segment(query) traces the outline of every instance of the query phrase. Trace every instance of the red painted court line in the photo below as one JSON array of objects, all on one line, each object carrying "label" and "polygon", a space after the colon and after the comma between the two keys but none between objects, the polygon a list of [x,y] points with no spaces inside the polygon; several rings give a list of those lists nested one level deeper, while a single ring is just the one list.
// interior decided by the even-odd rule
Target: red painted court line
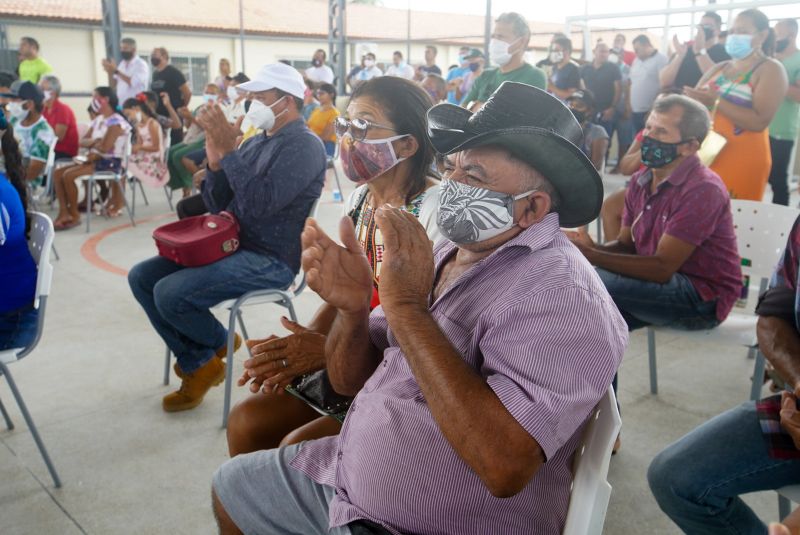
[{"label": "red painted court line", "polygon": [[[93,235],[88,238],[83,244],[80,251],[82,256],[93,266],[105,271],[125,277],[128,272],[124,269],[117,266],[107,261],[100,256],[97,251],[97,247],[100,242],[109,236],[127,228],[132,228],[132,224],[128,223],[110,228]],[[136,221],[136,225],[175,216],[172,211],[171,213],[154,216]]]}]

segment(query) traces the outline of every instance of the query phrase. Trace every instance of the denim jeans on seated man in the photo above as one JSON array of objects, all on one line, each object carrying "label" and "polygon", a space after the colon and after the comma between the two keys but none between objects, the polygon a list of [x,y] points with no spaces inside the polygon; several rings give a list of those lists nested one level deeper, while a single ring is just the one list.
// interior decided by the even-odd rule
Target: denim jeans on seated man
[{"label": "denim jeans on seated man", "polygon": [[232,255],[206,266],[186,268],[162,257],[154,257],[135,266],[130,272],[128,278],[133,293],[158,333],[176,356],[180,369],[187,374],[191,374],[212,359],[217,351],[225,346],[227,339],[227,331],[208,309],[223,301],[237,298],[249,291],[267,288],[283,289],[288,287],[294,279],[294,272],[283,262],[275,258],[247,250],[240,250]]},{"label": "denim jeans on seated man", "polygon": [[676,329],[695,330],[711,329],[721,323],[716,315],[716,300],[703,301],[687,276],[675,273],[667,283],[661,284],[623,276],[597,267],[597,272],[609,292],[612,296],[628,326],[630,331],[650,325],[671,327]]},{"label": "denim jeans on seated man", "polygon": [[747,493],[776,489],[800,482],[800,459],[776,459],[769,456],[767,443],[761,429],[755,403],[751,401],[718,415],[669,446],[655,457],[648,471],[649,485],[660,507],[683,532],[694,534],[709,534],[766,535],[767,527],[739,496]]}]

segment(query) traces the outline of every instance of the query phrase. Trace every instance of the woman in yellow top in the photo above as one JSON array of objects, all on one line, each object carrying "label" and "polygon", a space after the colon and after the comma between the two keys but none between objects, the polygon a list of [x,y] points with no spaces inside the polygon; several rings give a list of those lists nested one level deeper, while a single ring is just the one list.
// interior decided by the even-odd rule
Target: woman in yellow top
[{"label": "woman in yellow top", "polygon": [[334,128],[334,121],[340,114],[335,106],[336,94],[336,90],[334,86],[330,84],[324,83],[316,90],[316,97],[321,105],[313,111],[307,122],[308,127],[321,138],[324,144],[327,155],[333,157],[335,153],[336,144],[337,140]]},{"label": "woman in yellow top", "polygon": [[767,129],[787,91],[787,77],[782,65],[771,57],[774,45],[774,34],[765,15],[757,9],[748,9],[737,16],[726,40],[726,50],[733,60],[718,64],[706,73],[695,88],[683,88],[686,94],[706,105],[712,112],[716,110],[713,129],[728,141],[709,167],[718,174],[726,185],[732,198],[762,201],[771,166],[771,159]]}]

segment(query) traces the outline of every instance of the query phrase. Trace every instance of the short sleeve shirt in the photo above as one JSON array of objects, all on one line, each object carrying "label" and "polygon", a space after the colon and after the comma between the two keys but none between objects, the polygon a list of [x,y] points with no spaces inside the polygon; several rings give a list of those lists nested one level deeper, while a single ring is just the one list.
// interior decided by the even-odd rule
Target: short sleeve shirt
[{"label": "short sleeve shirt", "polygon": [[[157,94],[163,92],[167,93],[173,108],[177,109],[183,105],[182,95],[180,88],[186,83],[186,79],[182,72],[173,66],[169,65],[161,71],[154,70],[152,77],[151,90]],[[158,115],[168,116],[169,112],[159,98],[157,110]]]},{"label": "short sleeve shirt", "polygon": [[325,64],[318,67],[310,67],[305,70],[305,77],[309,80],[318,83],[333,83],[334,79],[334,74],[331,68]]},{"label": "short sleeve shirt", "polygon": [[570,62],[563,66],[564,67],[553,66],[551,74],[551,80],[554,86],[561,90],[580,87],[580,78],[581,80],[579,69],[575,63]]},{"label": "short sleeve shirt", "polygon": [[583,152],[589,157],[591,158],[592,146],[595,140],[600,139],[607,139],[609,138],[608,134],[604,128],[596,124],[588,122],[584,126],[583,130],[584,134],[584,142],[582,148]]},{"label": "short sleeve shirt", "polygon": [[11,123],[14,128],[15,137],[18,139],[23,157],[43,162],[47,161],[51,144],[56,138],[53,130],[48,123],[46,119],[42,115],[36,122],[29,126],[25,126],[18,120],[12,118]]},{"label": "short sleeve shirt", "polygon": [[4,173],[0,173],[0,314],[16,310],[32,303],[35,295],[37,272],[37,267],[30,253],[25,235],[25,215],[19,194],[10,182]]},{"label": "short sleeve shirt", "polygon": [[615,83],[621,80],[622,76],[620,66],[605,61],[600,67],[596,67],[591,63],[584,65],[581,69],[581,77],[585,84],[586,88],[590,90],[594,96],[596,111],[601,112],[611,107],[614,101]]},{"label": "short sleeve shirt", "polygon": [[43,111],[43,116],[54,130],[58,124],[66,126],[66,132],[64,138],[56,144],[55,150],[69,156],[74,156],[78,154],[79,146],[79,139],[75,115],[70,107],[57,98],[50,108],[45,107]]},{"label": "short sleeve shirt", "polygon": [[529,64],[525,63],[520,67],[512,71],[505,73],[496,68],[485,70],[483,74],[476,79],[472,87],[463,102],[467,103],[475,101],[486,102],[491,95],[496,91],[503,82],[510,81],[524,83],[545,90],[547,85],[545,76],[542,70]]},{"label": "short sleeve shirt", "polygon": [[800,273],[800,216],[795,221],[788,238],[786,246],[784,250],[770,282],[770,288],[780,287],[789,289],[795,291],[795,327],[800,331],[800,291],[800,280],[798,280]]},{"label": "short sleeve shirt", "polygon": [[667,58],[661,53],[656,51],[653,55],[644,60],[638,57],[634,61],[630,71],[631,88],[630,99],[632,112],[637,113],[649,112],[654,101],[661,89],[659,71],[668,64]]},{"label": "short sleeve shirt", "polygon": [[51,72],[52,72],[52,68],[42,57],[38,57],[35,59],[26,59],[19,64],[19,78],[23,81],[29,81],[35,84],[38,84],[42,76]]},{"label": "short sleeve shirt", "polygon": [[[800,124],[800,103],[792,99],[787,96],[782,102],[778,110],[769,126],[769,135],[775,139],[782,140],[795,140],[797,136]],[[787,73],[789,85],[797,86],[800,82],[800,50],[791,55],[781,60]]]},{"label": "short sleeve shirt", "polygon": [[695,246],[694,250],[678,271],[689,278],[693,286],[704,301],[716,300],[716,316],[721,322],[725,319],[740,295],[742,284],[740,260],[727,188],[717,174],[702,164],[697,155],[693,155],[680,164],[665,181],[659,184],[655,193],[651,193],[652,172],[648,169],[634,173],[626,193],[622,225],[630,228],[637,255],[654,256],[662,236],[668,235]]},{"label": "short sleeve shirt", "polygon": [[324,141],[335,142],[337,140],[335,132],[333,132],[326,138],[322,137],[325,130],[329,124],[330,124],[340,115],[338,110],[334,107],[327,110],[317,107],[311,114],[307,122],[308,127]]}]

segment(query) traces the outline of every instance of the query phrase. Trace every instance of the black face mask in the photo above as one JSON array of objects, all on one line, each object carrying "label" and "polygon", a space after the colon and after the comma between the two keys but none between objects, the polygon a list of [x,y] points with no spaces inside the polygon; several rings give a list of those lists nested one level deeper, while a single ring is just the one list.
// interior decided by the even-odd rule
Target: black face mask
[{"label": "black face mask", "polygon": [[673,143],[662,142],[648,136],[644,136],[641,147],[641,160],[644,165],[649,168],[658,169],[670,164],[679,157],[678,152],[678,147],[683,144],[691,140],[685,140]]},{"label": "black face mask", "polygon": [[150,60],[152,65],[156,67],[160,65],[161,61],[161,58],[155,56],[151,56]]},{"label": "black face mask", "polygon": [[121,54],[122,59],[128,61],[132,59],[133,57],[133,52],[129,51],[122,51]]},{"label": "black face mask", "polygon": [[577,121],[582,125],[586,119],[586,112],[584,111],[573,109],[571,108],[570,110]]},{"label": "black face mask", "polygon": [[777,40],[775,44],[775,48],[776,52],[780,53],[784,51],[789,45],[790,44],[790,40],[791,39],[787,38],[785,39]]},{"label": "black face mask", "polygon": [[708,26],[703,26],[703,30],[705,35],[705,40],[709,40],[713,38],[714,34],[712,27]]}]

